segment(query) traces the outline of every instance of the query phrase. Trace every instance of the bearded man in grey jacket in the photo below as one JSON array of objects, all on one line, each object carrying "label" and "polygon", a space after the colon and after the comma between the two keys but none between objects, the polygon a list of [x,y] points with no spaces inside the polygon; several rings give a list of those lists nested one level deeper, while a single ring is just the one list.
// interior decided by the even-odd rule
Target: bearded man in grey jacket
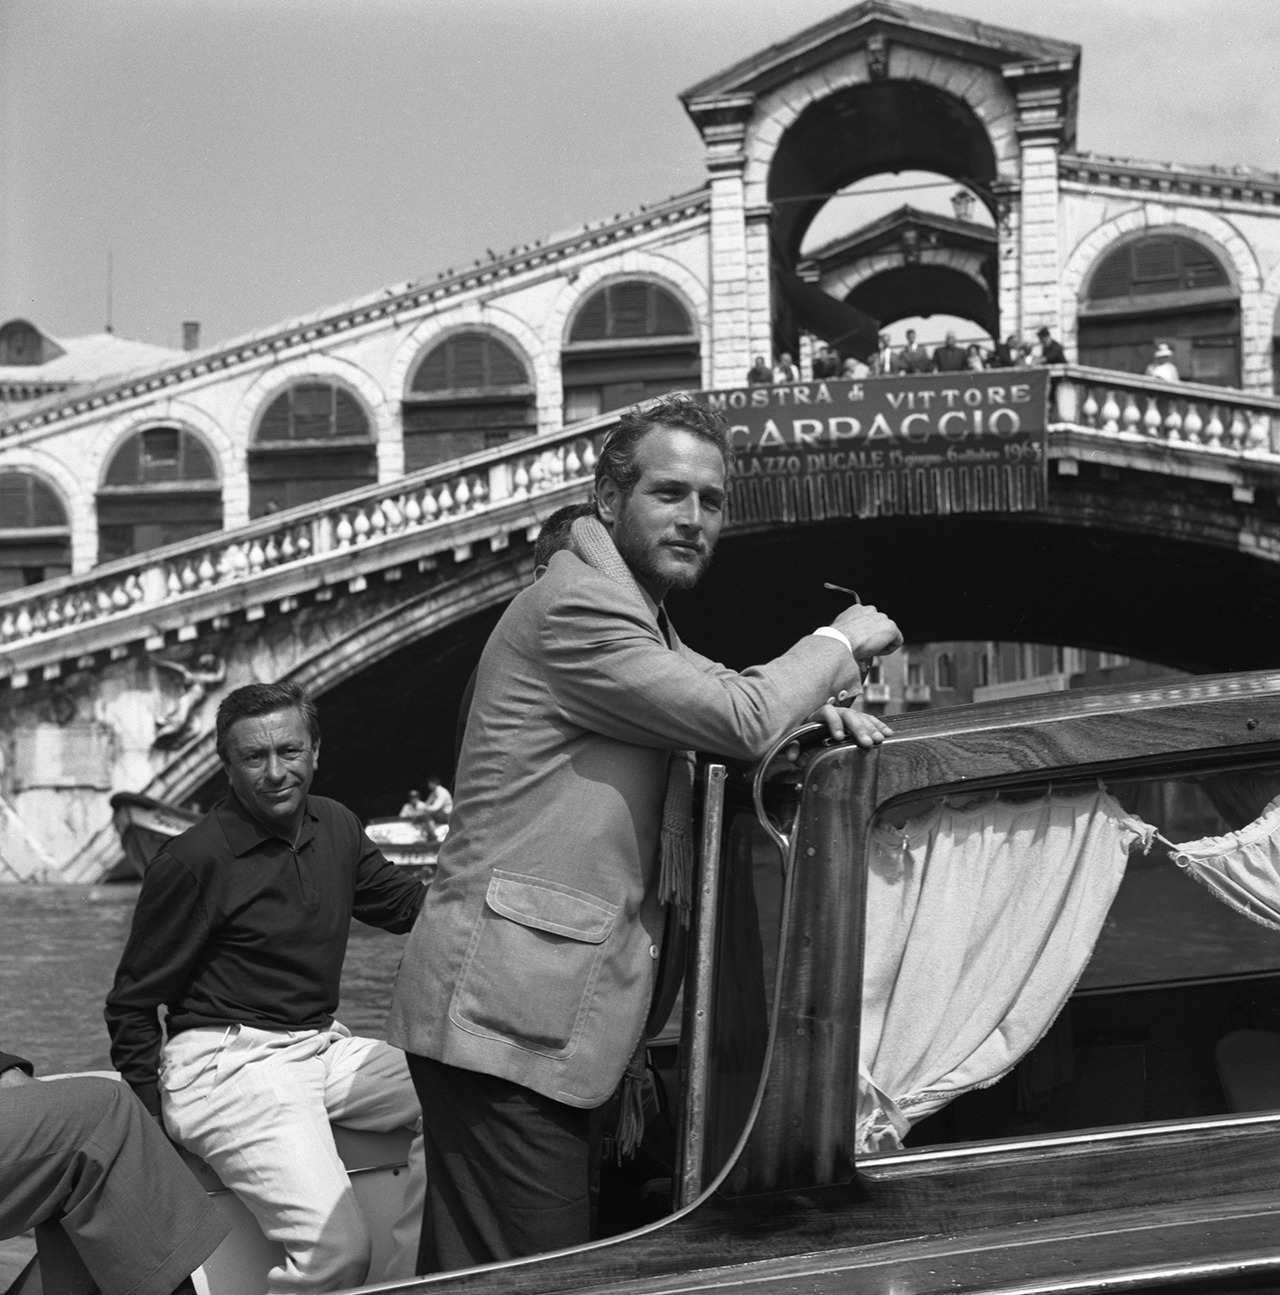
[{"label": "bearded man in grey jacket", "polygon": [[669,904],[685,905],[692,890],[691,750],[756,760],[789,728],[817,716],[838,736],[874,746],[889,730],[875,717],[838,705],[858,691],[860,666],[902,644],[897,626],[873,607],[856,604],[767,664],[736,673],[692,651],[679,640],[662,607],[667,591],[695,586],[711,557],[725,513],[731,453],[723,418],[679,394],[629,412],[606,443],[596,467],[596,515],[574,521],[569,545],[507,609],[484,649],[463,745],[450,836],[404,956],[389,1018],[389,1040],[406,1050],[427,1123],[428,1195],[419,1270],[440,1271],[579,1244],[589,1240],[590,1113],[610,1098],[642,1044]]}]

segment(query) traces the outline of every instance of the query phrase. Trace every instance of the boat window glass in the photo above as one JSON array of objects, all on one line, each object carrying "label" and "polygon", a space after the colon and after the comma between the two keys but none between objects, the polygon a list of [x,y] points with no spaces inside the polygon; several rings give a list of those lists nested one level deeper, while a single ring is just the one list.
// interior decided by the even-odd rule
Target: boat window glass
[{"label": "boat window glass", "polygon": [[[1280,1108],[1280,932],[1250,919],[1215,896],[1175,862],[1169,845],[1227,836],[1256,823],[1280,793],[1280,764],[1108,778],[1101,816],[1150,826],[1158,835],[1127,833],[1120,848],[1121,879],[1087,937],[1090,947],[1082,971],[1064,960],[1061,975],[1071,980],[1055,988],[1038,985],[1043,1020],[991,1074],[981,1071],[979,1049],[946,1058],[945,1100],[923,1092],[936,1075],[877,1076],[875,1028],[867,1013],[885,989],[868,978],[906,974],[874,965],[870,928],[863,1011],[864,1110],[881,1107],[880,1137],[862,1146],[862,1156],[918,1147]],[[1008,896],[1010,924],[984,923],[958,907],[947,930],[912,934],[905,963],[915,985],[927,981],[929,957],[942,958],[982,932],[1005,930],[1011,948],[1019,933],[1012,921],[1019,897]],[[974,796],[966,804],[998,801],[1010,810],[986,815],[984,851],[997,858],[999,824],[1023,825],[1018,808],[1088,796],[1088,787],[1027,786]],[[925,830],[971,831],[976,820],[944,813],[954,797],[898,804],[876,820],[876,832],[906,836]],[[1036,877],[1038,841],[1030,835],[1003,842],[1004,853],[1023,860],[1030,887],[1042,885]],[[963,1023],[943,1016],[943,1025],[918,1053],[941,1055],[961,1037]],[[1092,920],[1087,902],[1046,926],[1046,941],[1068,921]],[[1026,986],[1015,985],[1006,1008],[1011,1018],[1028,1009]],[[930,855],[930,866],[947,867],[955,840]],[[993,980],[984,995],[984,1011],[1008,988]],[[1088,882],[1094,888],[1110,886],[1105,865]],[[871,1083],[889,1087],[879,1102]],[[1064,857],[1054,868],[1074,866]],[[876,899],[869,898],[868,925]]]}]

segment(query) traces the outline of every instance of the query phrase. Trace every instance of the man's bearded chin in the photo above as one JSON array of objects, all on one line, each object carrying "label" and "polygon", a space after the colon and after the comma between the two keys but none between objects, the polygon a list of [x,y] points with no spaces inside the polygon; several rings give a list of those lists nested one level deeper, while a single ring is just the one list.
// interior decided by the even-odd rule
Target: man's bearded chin
[{"label": "man's bearded chin", "polygon": [[686,591],[695,587],[705,573],[711,562],[713,550],[706,546],[699,555],[699,560],[695,567],[682,567],[673,573],[667,569],[660,568],[647,552],[623,555],[628,564],[641,579],[656,584],[665,585],[669,590]]},{"label": "man's bearded chin", "polygon": [[686,591],[695,587],[705,574],[712,560],[713,550],[708,548],[700,556],[700,560],[695,568],[680,571],[675,578],[671,581],[670,588],[678,591]]}]

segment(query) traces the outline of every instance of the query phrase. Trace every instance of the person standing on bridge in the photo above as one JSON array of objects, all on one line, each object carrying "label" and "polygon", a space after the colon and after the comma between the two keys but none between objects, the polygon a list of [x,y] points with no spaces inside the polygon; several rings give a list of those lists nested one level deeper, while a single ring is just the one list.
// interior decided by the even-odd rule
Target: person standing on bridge
[{"label": "person standing on bridge", "polygon": [[[265,1235],[284,1246],[284,1262],[268,1273],[268,1292],[319,1292],[357,1285],[369,1278],[370,1236],[333,1142],[330,1121],[363,1130],[414,1130],[404,1214],[394,1233],[397,1251],[380,1281],[412,1275],[423,1195],[421,1116],[403,1054],[383,1042],[354,1036],[334,1019],[351,918],[395,932],[408,931],[421,906],[425,888],[389,863],[370,841],[353,813],[333,800],[309,795],[321,742],[316,707],[298,684],[251,684],[227,694],[215,721],[217,749],[230,785],[227,797],[193,827],[167,844],[148,867],[106,1011],[113,1064],[179,1143],[205,1159],[256,1217]],[[156,1013],[162,1003],[168,1010],[164,1040]]]},{"label": "person standing on bridge", "polygon": [[692,749],[755,760],[789,728],[812,716],[870,748],[891,731],[873,716],[837,705],[859,688],[860,667],[902,643],[896,625],[872,606],[855,605],[772,661],[738,674],[686,648],[662,606],[668,590],[693,588],[711,559],[723,520],[732,458],[725,419],[680,393],[628,412],[604,445],[596,467],[594,512],[572,522],[568,548],[550,557],[546,574],[514,598],[485,646],[461,754],[453,827],[404,955],[388,1021],[388,1038],[406,1050],[427,1123],[428,1195],[420,1269],[441,1271],[584,1243],[590,1236],[591,1115],[642,1061],[668,906],[685,918],[693,886]]}]

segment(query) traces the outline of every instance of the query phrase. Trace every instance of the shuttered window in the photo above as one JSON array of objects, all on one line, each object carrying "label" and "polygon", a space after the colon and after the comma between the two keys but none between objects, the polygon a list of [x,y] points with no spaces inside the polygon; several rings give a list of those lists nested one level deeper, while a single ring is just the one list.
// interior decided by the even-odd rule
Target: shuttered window
[{"label": "shuttered window", "polygon": [[524,360],[505,342],[479,330],[453,334],[434,347],[419,364],[410,383],[403,408],[405,467],[408,473],[532,434],[537,429],[532,387]]},{"label": "shuttered window", "polygon": [[1128,243],[1110,252],[1101,262],[1091,278],[1087,294],[1090,301],[1229,286],[1230,280],[1225,269],[1209,250],[1191,239],[1175,235],[1152,235]]},{"label": "shuttered window", "polygon": [[217,474],[211,453],[199,438],[184,429],[163,427],[147,429],[132,436],[120,447],[112,458],[104,478],[104,485],[110,487],[141,487],[169,482],[216,484]]},{"label": "shuttered window", "polygon": [[52,487],[35,475],[24,471],[11,470],[0,473],[0,530],[12,530],[66,527],[67,521],[65,509]]},{"label": "shuttered window", "polygon": [[112,456],[96,499],[99,547],[98,562],[110,561],[222,528],[223,520],[221,490],[213,454],[198,436],[179,427],[157,427],[145,429],[129,437]]},{"label": "shuttered window", "polygon": [[297,383],[275,398],[262,416],[256,438],[258,444],[316,441],[351,438],[371,438],[368,418],[355,397],[341,387],[327,383]]},{"label": "shuttered window", "polygon": [[33,473],[17,470],[0,471],[0,593],[27,586],[68,573],[70,568],[70,543],[66,510],[59,496],[49,484]]},{"label": "shuttered window", "polygon": [[571,343],[663,336],[690,336],[693,330],[686,311],[671,293],[658,285],[640,280],[631,280],[608,285],[594,293],[581,307],[574,321],[569,338]]},{"label": "shuttered window", "polygon": [[452,335],[433,349],[418,366],[410,386],[411,393],[432,393],[449,391],[502,389],[526,384],[529,380],[523,363],[513,350],[497,338],[482,332],[466,332]]}]

